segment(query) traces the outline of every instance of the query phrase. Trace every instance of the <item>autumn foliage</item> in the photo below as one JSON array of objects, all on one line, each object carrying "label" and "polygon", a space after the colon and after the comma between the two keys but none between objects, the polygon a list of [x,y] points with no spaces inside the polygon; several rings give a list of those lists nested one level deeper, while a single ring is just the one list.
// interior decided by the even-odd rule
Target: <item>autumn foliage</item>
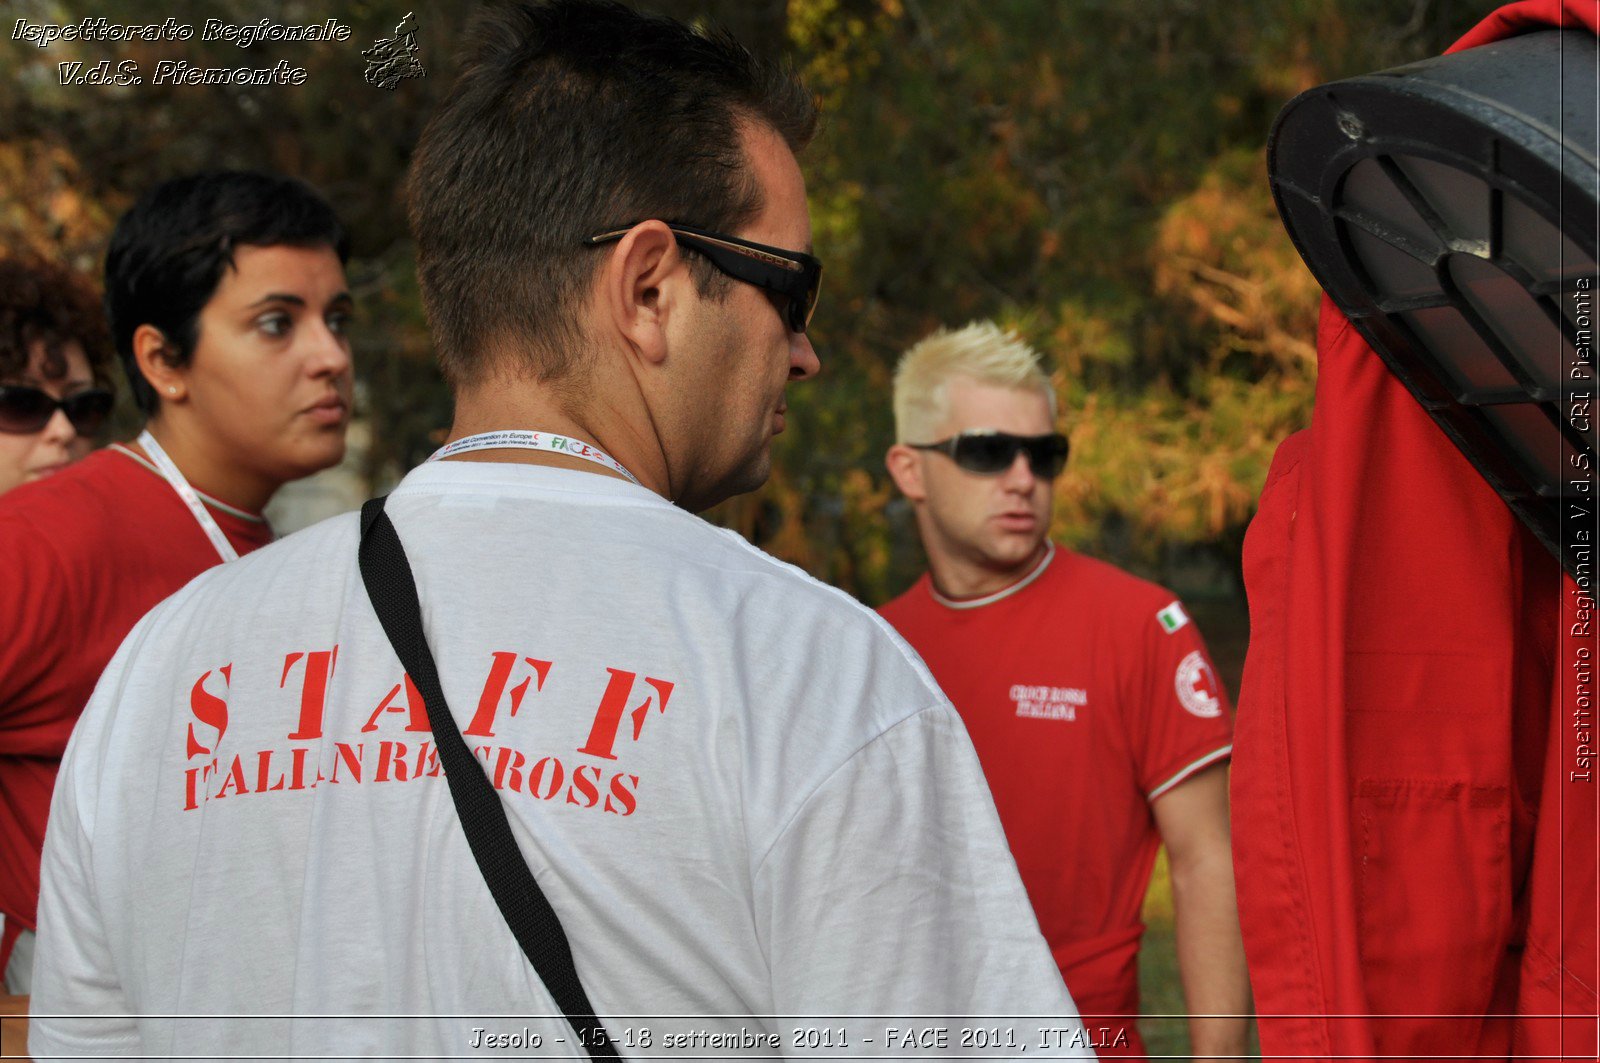
[{"label": "autumn foliage", "polygon": [[[897,353],[935,327],[991,316],[1017,329],[1048,355],[1073,443],[1073,458],[1057,489],[1055,533],[1064,540],[1171,582],[1173,566],[1200,563],[1226,584],[1274,447],[1311,414],[1317,291],[1280,228],[1264,182],[1264,141],[1274,113],[1295,93],[1317,83],[1435,54],[1488,8],[1407,0],[1151,0],[1137,5],[1096,0],[668,0],[646,7],[725,23],[759,52],[782,53],[803,70],[826,107],[825,130],[805,160],[818,252],[828,267],[813,333],[826,372],[795,391],[769,486],[712,514],[776,553],[875,603],[900,590],[921,567],[913,528],[881,465],[891,435],[888,384]],[[329,193],[356,233],[351,275],[361,305],[359,401],[374,430],[369,478],[382,487],[432,449],[449,416],[449,400],[433,368],[403,221],[400,180],[422,121],[450,78],[465,6],[431,5],[417,17],[425,75],[387,92],[363,82],[360,48],[390,33],[410,6],[384,0],[338,5],[354,32],[349,44],[54,44],[46,50],[0,36],[0,240],[97,272],[111,222],[145,186],[179,171],[222,165],[274,168],[308,177]],[[309,70],[303,86],[61,86],[57,63],[106,59],[265,66],[284,58]],[[260,7],[240,0],[204,0],[184,6],[186,20],[257,21]],[[38,21],[78,18],[68,4],[21,0],[8,13]],[[124,21],[166,18],[167,6],[141,0],[116,6]],[[327,12],[289,1],[272,13],[284,22],[322,20]]]}]

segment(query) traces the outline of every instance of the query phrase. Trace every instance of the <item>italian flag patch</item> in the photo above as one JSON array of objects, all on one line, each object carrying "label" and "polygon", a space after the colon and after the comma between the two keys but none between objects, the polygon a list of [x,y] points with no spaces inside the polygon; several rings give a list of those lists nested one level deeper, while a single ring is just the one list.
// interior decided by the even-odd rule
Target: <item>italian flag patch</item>
[{"label": "italian flag patch", "polygon": [[1189,623],[1189,619],[1179,602],[1175,600],[1156,614],[1159,622],[1166,633],[1171,634],[1176,632]]}]

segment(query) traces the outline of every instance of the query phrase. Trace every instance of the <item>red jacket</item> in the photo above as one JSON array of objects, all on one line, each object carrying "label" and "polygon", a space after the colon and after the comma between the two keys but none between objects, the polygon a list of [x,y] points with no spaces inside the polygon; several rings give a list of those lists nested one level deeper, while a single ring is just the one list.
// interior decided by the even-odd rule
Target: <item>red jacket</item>
[{"label": "red jacket", "polygon": [[[1325,300],[1319,334],[1319,377],[1312,426],[1280,446],[1244,547],[1253,636],[1238,701],[1232,791],[1238,901],[1266,1057],[1596,1057],[1599,774],[1593,769],[1595,640],[1592,606],[1331,304]],[[1596,0],[1524,0],[1501,9],[1456,44],[1457,49],[1556,24],[1598,31]]]}]

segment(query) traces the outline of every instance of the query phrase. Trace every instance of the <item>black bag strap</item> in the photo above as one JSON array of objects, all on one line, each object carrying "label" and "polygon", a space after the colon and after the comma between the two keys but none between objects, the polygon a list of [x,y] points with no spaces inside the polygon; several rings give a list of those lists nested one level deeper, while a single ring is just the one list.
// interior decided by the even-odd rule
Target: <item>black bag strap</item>
[{"label": "black bag strap", "polygon": [[444,697],[435,662],[422,629],[419,598],[413,575],[397,532],[384,511],[384,495],[363,504],[358,562],[365,588],[384,631],[407,674],[423,696],[443,770],[469,845],[488,887],[518,943],[593,1060],[620,1058],[603,1024],[597,1018],[577,974],[566,934],[521,854],[500,801],[460,733]]}]

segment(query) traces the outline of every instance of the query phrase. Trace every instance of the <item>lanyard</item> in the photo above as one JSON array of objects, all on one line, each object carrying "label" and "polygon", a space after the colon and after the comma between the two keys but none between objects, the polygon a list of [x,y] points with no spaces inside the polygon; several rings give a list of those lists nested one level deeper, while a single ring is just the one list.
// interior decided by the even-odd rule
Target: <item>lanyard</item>
[{"label": "lanyard", "polygon": [[235,560],[239,555],[199,497],[182,473],[149,431],[145,429],[137,439],[146,454],[183,501],[224,562]]},{"label": "lanyard", "polygon": [[596,446],[571,437],[536,431],[518,430],[500,430],[471,435],[445,445],[432,454],[427,460],[434,461],[467,452],[489,449],[523,449],[563,454],[584,459],[619,473],[633,483],[639,485],[637,478],[617,461]]}]

